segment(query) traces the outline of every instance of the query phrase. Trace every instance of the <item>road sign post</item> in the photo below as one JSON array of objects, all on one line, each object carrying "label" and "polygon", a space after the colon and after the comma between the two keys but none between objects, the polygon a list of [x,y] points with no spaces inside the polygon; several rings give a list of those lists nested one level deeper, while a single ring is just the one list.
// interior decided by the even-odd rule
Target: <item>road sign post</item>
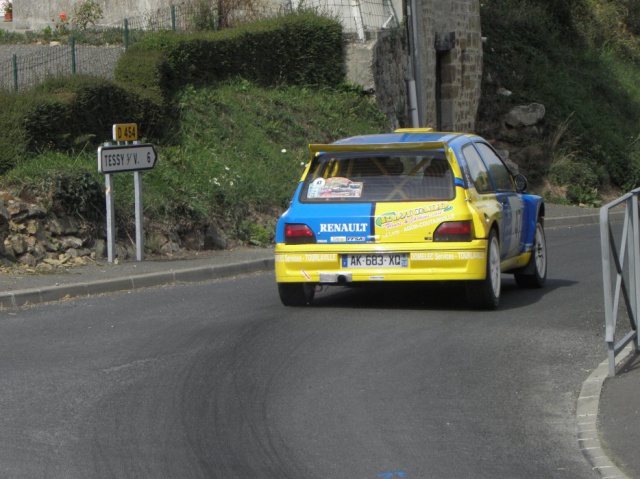
[{"label": "road sign post", "polygon": [[115,222],[113,192],[113,185],[111,174],[123,172],[133,172],[134,176],[135,200],[136,257],[138,261],[143,261],[144,249],[142,183],[141,172],[154,168],[158,156],[153,144],[142,144],[137,141],[138,135],[137,124],[114,124],[113,129],[113,139],[119,143],[115,146],[107,143],[98,148],[98,170],[105,175],[105,187],[107,218],[107,248],[108,262],[113,264],[115,255]]}]

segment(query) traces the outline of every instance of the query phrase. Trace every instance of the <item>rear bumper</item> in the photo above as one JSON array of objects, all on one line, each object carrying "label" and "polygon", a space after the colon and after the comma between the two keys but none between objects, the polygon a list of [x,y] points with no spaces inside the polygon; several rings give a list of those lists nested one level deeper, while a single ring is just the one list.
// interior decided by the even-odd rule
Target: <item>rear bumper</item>
[{"label": "rear bumper", "polygon": [[[476,240],[466,243],[431,243],[427,245],[398,244],[345,246],[339,245],[276,245],[275,256],[275,267],[276,281],[280,283],[293,282],[305,282],[325,284],[341,284],[355,282],[404,281],[431,281],[480,280],[485,278],[486,270],[486,240]],[[347,254],[376,254],[379,253],[406,254],[406,267],[364,267],[352,268],[343,266],[342,257]]]}]

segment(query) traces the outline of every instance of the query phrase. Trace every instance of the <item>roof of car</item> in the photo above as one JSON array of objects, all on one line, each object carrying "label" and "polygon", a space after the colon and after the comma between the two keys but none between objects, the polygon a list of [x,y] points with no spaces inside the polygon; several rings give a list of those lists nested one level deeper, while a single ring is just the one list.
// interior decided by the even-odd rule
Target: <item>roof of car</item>
[{"label": "roof of car", "polygon": [[435,132],[428,128],[418,128],[414,129],[399,129],[392,133],[388,133],[357,136],[341,139],[333,143],[335,145],[360,145],[373,144],[406,143],[436,143],[448,143],[460,135],[459,133],[443,132]]}]

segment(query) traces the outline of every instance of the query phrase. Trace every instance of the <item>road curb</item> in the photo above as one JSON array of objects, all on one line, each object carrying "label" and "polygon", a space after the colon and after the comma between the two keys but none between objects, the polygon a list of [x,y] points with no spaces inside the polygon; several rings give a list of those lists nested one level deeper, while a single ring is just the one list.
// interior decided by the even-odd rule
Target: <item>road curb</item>
[{"label": "road curb", "polygon": [[[553,228],[571,226],[576,226],[596,224],[600,224],[600,217],[599,213],[590,214],[569,216],[545,217],[544,222],[545,228]],[[620,222],[624,220],[625,215],[625,211],[614,211],[610,213],[610,221],[615,222]]]},{"label": "road curb", "polygon": [[[578,443],[580,449],[594,471],[600,474],[601,479],[630,479],[627,475],[616,466],[602,447],[598,432],[598,417],[600,396],[605,379],[608,377],[609,367],[608,359],[604,359],[583,383],[577,402],[576,418]],[[629,344],[618,357],[617,365],[623,362],[634,349]]]},{"label": "road curb", "polygon": [[222,265],[215,265],[171,271],[152,273],[147,273],[119,278],[29,289],[0,293],[0,309],[9,309],[55,301],[69,298],[124,291],[172,284],[204,281],[263,271],[274,270],[275,260],[270,258]]}]

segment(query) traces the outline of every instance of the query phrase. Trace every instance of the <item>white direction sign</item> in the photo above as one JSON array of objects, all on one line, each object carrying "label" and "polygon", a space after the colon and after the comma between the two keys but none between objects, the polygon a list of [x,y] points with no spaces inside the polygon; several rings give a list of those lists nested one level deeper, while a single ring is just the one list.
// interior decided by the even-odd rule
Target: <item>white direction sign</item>
[{"label": "white direction sign", "polygon": [[112,173],[134,171],[148,170],[153,168],[157,159],[157,153],[153,144],[140,144],[138,145],[126,145],[100,146],[98,149],[98,168],[100,173]]}]

